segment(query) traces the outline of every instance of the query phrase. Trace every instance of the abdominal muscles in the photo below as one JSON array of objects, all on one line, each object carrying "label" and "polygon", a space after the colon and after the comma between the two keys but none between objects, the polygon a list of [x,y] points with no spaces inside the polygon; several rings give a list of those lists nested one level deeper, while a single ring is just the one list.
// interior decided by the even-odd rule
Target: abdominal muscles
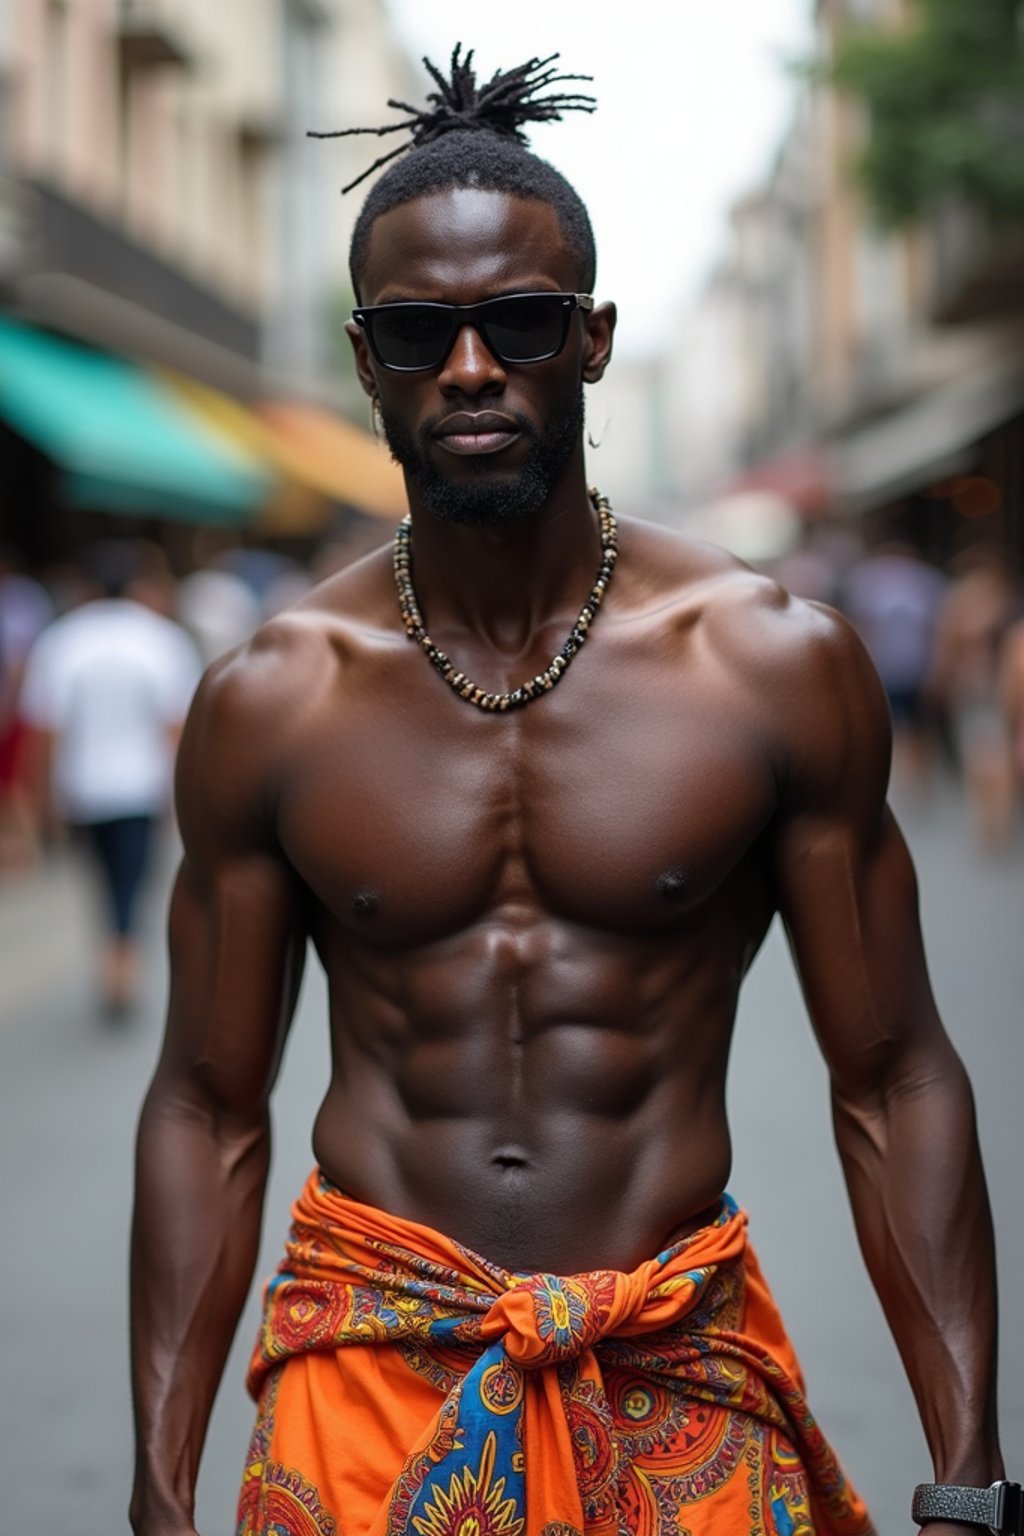
[{"label": "abdominal muscles", "polygon": [[607,934],[552,920],[518,922],[501,918],[411,952],[371,948],[335,931],[320,947],[330,985],[335,1075],[314,1127],[314,1151],[327,1177],[360,1201],[426,1224],[510,1269],[570,1273],[593,1268],[631,1268],[713,1213],[729,1173],[730,1147],[724,1111],[724,1078],[739,976],[707,933]]}]

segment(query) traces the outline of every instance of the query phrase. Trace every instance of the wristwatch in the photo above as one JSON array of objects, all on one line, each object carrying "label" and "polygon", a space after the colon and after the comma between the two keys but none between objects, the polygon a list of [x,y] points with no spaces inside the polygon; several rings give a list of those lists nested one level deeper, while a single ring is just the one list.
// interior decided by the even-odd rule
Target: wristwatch
[{"label": "wristwatch", "polygon": [[991,1532],[995,1536],[1024,1536],[1024,1495],[1020,1484],[1001,1479],[984,1488],[946,1484],[920,1484],[915,1490],[912,1507],[912,1517],[919,1525],[936,1519],[976,1525]]}]

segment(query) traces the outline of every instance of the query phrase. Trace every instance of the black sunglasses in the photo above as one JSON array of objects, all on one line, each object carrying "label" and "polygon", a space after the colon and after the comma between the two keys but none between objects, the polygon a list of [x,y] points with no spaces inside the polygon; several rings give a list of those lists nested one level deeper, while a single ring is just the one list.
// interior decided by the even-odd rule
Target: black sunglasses
[{"label": "black sunglasses", "polygon": [[355,308],[351,316],[364,330],[374,358],[388,370],[406,372],[440,368],[447,358],[463,325],[474,327],[492,354],[502,363],[517,364],[540,362],[555,357],[565,347],[572,311],[593,309],[594,297],[584,294],[542,292],[504,296],[468,306],[429,302],[407,302]]}]

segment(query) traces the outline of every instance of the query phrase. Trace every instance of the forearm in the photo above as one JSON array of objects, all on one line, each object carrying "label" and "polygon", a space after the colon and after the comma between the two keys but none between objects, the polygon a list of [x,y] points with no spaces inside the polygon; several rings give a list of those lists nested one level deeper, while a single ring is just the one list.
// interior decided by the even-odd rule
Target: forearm
[{"label": "forearm", "polygon": [[190,1528],[199,1460],[213,1402],[255,1265],[269,1156],[267,1120],[245,1124],[223,1115],[179,1085],[171,1089],[157,1078],[144,1106],[139,1130],[131,1259],[132,1371],[136,1429],[136,1474],[131,1507],[132,1523],[138,1533]]},{"label": "forearm", "polygon": [[996,1423],[996,1290],[992,1223],[977,1141],[971,1089],[960,1062],[951,1049],[923,1070],[894,1074],[868,1097],[834,1095],[836,1132],[862,1250],[910,1380],[934,1462],[935,1481],[985,1485],[1003,1474]]}]

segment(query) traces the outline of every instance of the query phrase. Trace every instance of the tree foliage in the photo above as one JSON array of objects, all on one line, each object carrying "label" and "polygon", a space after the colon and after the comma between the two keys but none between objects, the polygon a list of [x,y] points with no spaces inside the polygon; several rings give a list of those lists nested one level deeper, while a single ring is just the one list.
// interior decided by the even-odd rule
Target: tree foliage
[{"label": "tree foliage", "polygon": [[1024,0],[916,0],[914,21],[904,30],[857,26],[845,32],[824,74],[832,83],[862,99],[870,125],[858,168],[875,214],[887,225],[902,225],[920,219],[950,197],[962,198],[997,220],[1024,217]]}]

